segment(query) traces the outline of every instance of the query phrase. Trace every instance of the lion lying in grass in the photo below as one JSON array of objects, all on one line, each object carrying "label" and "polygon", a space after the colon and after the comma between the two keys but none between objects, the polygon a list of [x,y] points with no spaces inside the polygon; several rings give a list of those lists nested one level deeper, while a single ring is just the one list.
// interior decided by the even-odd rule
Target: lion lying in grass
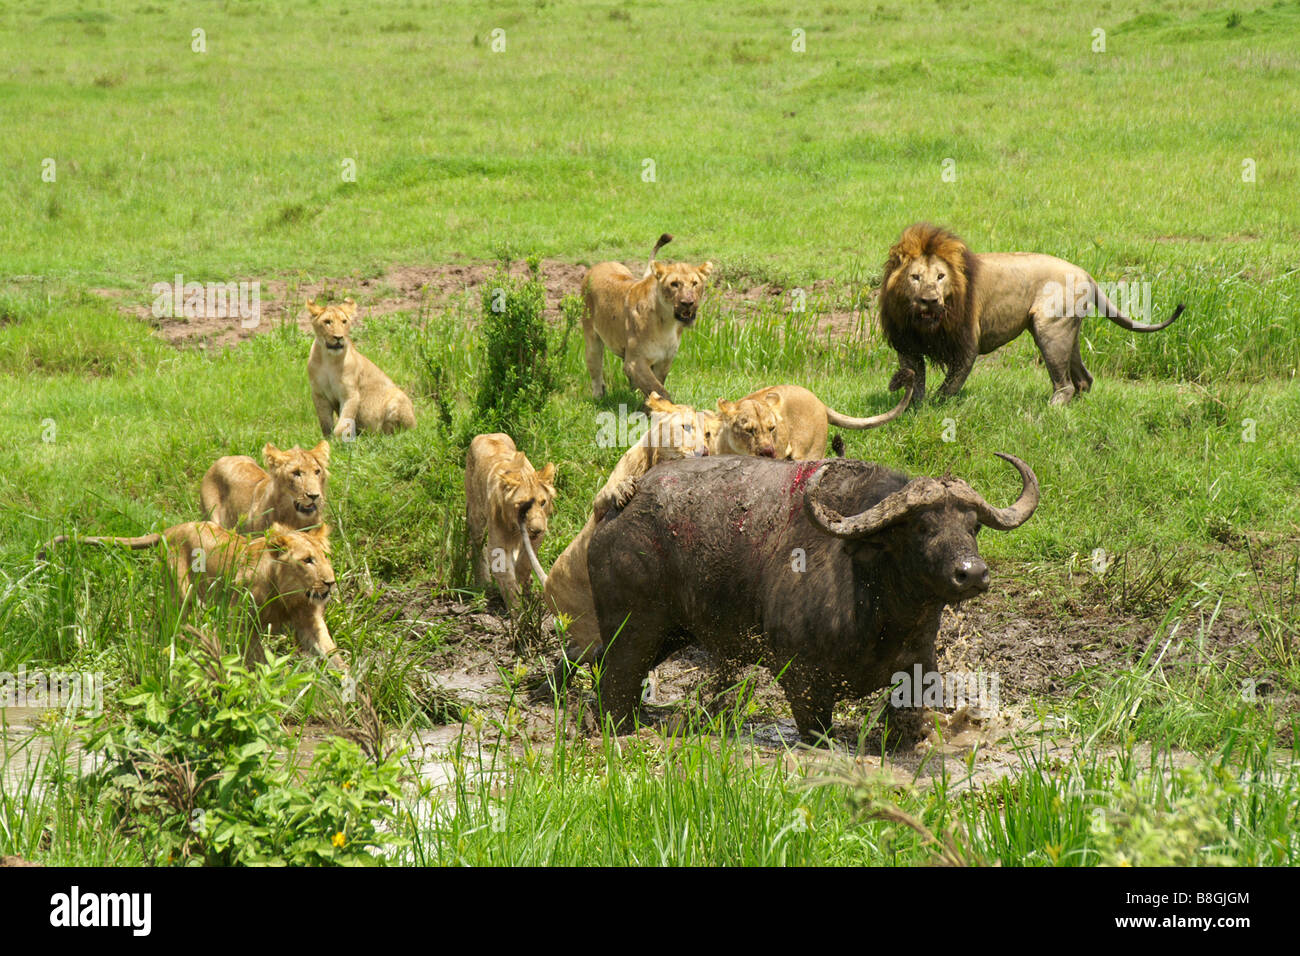
[{"label": "lion lying in grass", "polygon": [[471,443],[466,464],[467,533],[472,551],[475,581],[482,586],[494,579],[509,610],[515,610],[521,592],[530,590],[529,558],[525,543],[534,550],[546,533],[557,493],[554,486],[555,464],[549,463],[538,473],[508,435],[497,433],[476,436]]},{"label": "lion lying in grass", "polygon": [[[323,525],[301,532],[277,523],[258,536],[244,536],[224,529],[212,522],[200,521],[174,526],[163,532],[134,537],[83,537],[76,541],[102,546],[123,546],[137,551],[162,544],[172,573],[170,582],[176,599],[183,607],[191,595],[208,602],[229,602],[242,593],[249,593],[257,610],[259,631],[269,627],[295,636],[302,652],[326,657],[333,666],[347,669],[324,621],[324,608],[336,579],[329,558],[328,526]],[[264,659],[260,639],[255,632],[247,652],[250,660]],[[72,539],[61,534],[37,555],[42,559],[48,549]]]},{"label": "lion lying in grass", "polygon": [[866,418],[854,418],[835,411],[824,404],[808,389],[793,385],[782,385],[761,389],[735,402],[718,399],[716,424],[711,428],[715,438],[712,453],[749,455],[780,459],[803,460],[821,459],[825,453],[829,424],[857,430],[874,428],[894,420],[909,406],[913,392],[912,378],[905,380],[906,391],[900,402],[889,412]]},{"label": "lion lying in grass", "polygon": [[223,456],[209,468],[202,481],[200,495],[203,514],[223,528],[241,530],[247,534],[259,533],[277,522],[290,528],[301,529],[318,524],[323,520],[330,448],[328,441],[322,441],[309,451],[297,446],[284,452],[269,442],[261,450],[266,471],[249,456]]},{"label": "lion lying in grass", "polygon": [[350,326],[356,314],[356,303],[348,297],[341,304],[324,307],[307,300],[315,337],[308,361],[308,372],[313,400],[322,432],[328,439],[331,435],[348,439],[361,431],[388,433],[415,425],[414,409],[410,398],[372,362],[357,350],[350,337]]}]

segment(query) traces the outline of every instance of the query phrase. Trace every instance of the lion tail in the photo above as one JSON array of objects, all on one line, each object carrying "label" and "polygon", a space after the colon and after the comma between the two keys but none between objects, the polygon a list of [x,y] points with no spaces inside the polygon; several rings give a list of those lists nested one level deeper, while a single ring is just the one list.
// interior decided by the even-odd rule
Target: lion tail
[{"label": "lion tail", "polygon": [[545,587],[548,577],[541,565],[532,546],[530,538],[527,530],[521,521],[520,530],[523,541],[523,546],[535,575],[540,584]]},{"label": "lion tail", "polygon": [[645,276],[649,276],[652,274],[657,255],[661,248],[673,240],[673,235],[664,232],[659,238],[654,246],[646,268]]},{"label": "lion tail", "polygon": [[1135,322],[1127,316],[1107,297],[1102,289],[1094,281],[1093,288],[1097,311],[1124,329],[1135,332],[1146,333],[1161,331],[1175,322],[1183,312],[1185,307],[1183,303],[1178,304],[1170,318],[1162,323],[1152,325]]},{"label": "lion tail", "polygon": [[135,537],[90,537],[76,538],[70,535],[60,535],[55,537],[45,546],[40,549],[37,554],[37,560],[44,560],[49,551],[60,544],[73,540],[98,546],[121,546],[136,550],[141,550],[156,546],[162,539],[162,533],[154,533]]},{"label": "lion tail", "polygon": [[904,382],[905,394],[896,406],[889,411],[876,416],[865,418],[856,418],[844,415],[826,406],[826,412],[828,422],[839,427],[857,430],[873,428],[883,425],[895,419],[907,409],[913,397],[915,386],[915,373],[910,369],[905,369],[906,377]]}]

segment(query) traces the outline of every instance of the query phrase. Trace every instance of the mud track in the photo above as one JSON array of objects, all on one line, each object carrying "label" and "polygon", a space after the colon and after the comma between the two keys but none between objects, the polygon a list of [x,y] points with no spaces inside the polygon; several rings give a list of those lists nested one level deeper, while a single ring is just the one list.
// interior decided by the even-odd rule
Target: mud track
[{"label": "mud track", "polygon": [[[261,320],[251,329],[242,328],[237,317],[154,317],[149,289],[98,288],[90,291],[115,302],[121,311],[149,323],[163,339],[180,348],[219,348],[233,346],[291,320],[305,333],[310,333],[310,323],[303,301],[326,293],[356,298],[363,318],[403,313],[418,315],[442,309],[457,302],[473,302],[475,311],[484,286],[499,274],[495,263],[454,263],[428,266],[394,265],[380,277],[347,276],[326,278],[244,277],[228,281],[259,281]],[[711,282],[709,296],[722,301],[722,308],[741,316],[763,309],[790,308],[790,290],[771,283],[730,283],[720,276]],[[807,310],[816,314],[819,330],[843,333],[852,329],[862,313],[842,306],[852,291],[829,280],[819,280],[805,288]],[[560,317],[560,301],[567,294],[579,295],[587,265],[549,258],[541,263],[541,278],[546,291],[546,317],[553,322]],[[527,279],[528,267],[522,260],[511,263],[509,274],[516,279]],[[639,276],[645,261],[624,263]]]}]

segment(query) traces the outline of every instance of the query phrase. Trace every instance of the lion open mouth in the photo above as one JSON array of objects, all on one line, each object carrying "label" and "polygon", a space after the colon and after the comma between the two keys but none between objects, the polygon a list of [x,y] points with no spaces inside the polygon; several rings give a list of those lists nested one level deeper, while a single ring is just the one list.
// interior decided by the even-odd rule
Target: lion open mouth
[{"label": "lion open mouth", "polygon": [[304,514],[312,514],[317,510],[317,506],[314,502],[310,503],[295,502],[295,507],[298,512]]}]

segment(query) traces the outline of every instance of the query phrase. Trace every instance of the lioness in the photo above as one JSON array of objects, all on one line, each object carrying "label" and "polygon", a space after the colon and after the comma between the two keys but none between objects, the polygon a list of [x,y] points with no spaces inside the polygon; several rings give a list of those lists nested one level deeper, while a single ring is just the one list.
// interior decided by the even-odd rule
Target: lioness
[{"label": "lioness", "polygon": [[467,530],[471,547],[476,582],[486,586],[490,574],[510,610],[514,611],[521,589],[526,593],[531,585],[528,557],[522,543],[526,535],[534,550],[547,531],[557,491],[554,486],[555,464],[549,463],[538,473],[508,435],[497,433],[476,436],[471,442],[466,463]]},{"label": "lioness", "polygon": [[328,441],[321,441],[309,452],[297,446],[285,452],[269,442],[263,447],[262,454],[267,470],[263,470],[250,456],[228,456],[218,459],[205,474],[201,484],[201,508],[208,519],[227,529],[238,529],[250,534],[261,532],[276,522],[295,529],[302,529],[321,523],[324,506],[330,448]]},{"label": "lioness", "polygon": [[600,640],[587,564],[587,545],[598,524],[610,510],[624,507],[635,492],[637,480],[656,464],[682,457],[699,457],[709,453],[706,435],[693,408],[671,404],[652,392],[647,404],[651,411],[651,420],[645,435],[623,455],[594,499],[592,511],[583,528],[554,563],[549,574],[543,574],[539,564],[534,566],[544,586],[543,595],[548,611],[568,617],[567,642],[560,669],[569,664],[588,663],[596,659]]},{"label": "lioness", "polygon": [[410,398],[375,365],[358,351],[350,338],[349,329],[357,310],[356,304],[350,297],[338,305],[320,306],[307,299],[315,337],[308,361],[308,371],[313,400],[322,432],[327,437],[333,436],[350,438],[360,431],[390,432],[415,426],[414,408]]},{"label": "lioness", "polygon": [[880,426],[898,417],[908,406],[913,394],[913,380],[909,375],[904,396],[892,410],[869,418],[855,418],[844,415],[826,406],[808,389],[793,385],[783,385],[761,389],[735,402],[719,399],[714,454],[742,454],[781,459],[803,460],[820,459],[825,453],[829,424],[851,429],[867,429]]},{"label": "lioness", "polygon": [[591,267],[583,281],[584,314],[583,327],[586,344],[586,363],[592,382],[593,397],[604,396],[603,357],[605,346],[621,357],[629,382],[648,397],[654,391],[670,402],[672,397],[664,385],[684,331],[694,323],[705,282],[714,267],[710,261],[697,266],[684,263],[665,264],[654,261],[659,249],[673,238],[665,232],[654,246],[645,274],[638,281],[622,263],[603,262]]},{"label": "lioness", "polygon": [[900,366],[889,387],[899,388],[903,371],[910,369],[916,376],[915,401],[920,404],[925,395],[925,358],[945,368],[947,375],[939,393],[949,397],[959,392],[978,355],[988,354],[1030,329],[1046,365],[1054,388],[1050,404],[1064,404],[1091,387],[1093,378],[1082,363],[1078,338],[1083,318],[1091,305],[1122,328],[1137,332],[1155,332],[1170,326],[1185,309],[1181,302],[1168,320],[1155,326],[1136,323],[1119,311],[1084,269],[1049,255],[1026,253],[972,253],[962,240],[949,231],[926,223],[909,226],[889,252],[880,298],[880,323],[886,338],[898,354]]},{"label": "lioness", "polygon": [[[294,634],[302,651],[325,657],[337,668],[347,669],[325,623],[323,609],[336,580],[329,558],[328,526],[320,525],[308,531],[299,531],[275,522],[265,534],[242,536],[207,520],[176,525],[163,532],[134,537],[84,537],[76,541],[103,546],[122,546],[137,550],[163,545],[172,570],[171,583],[177,601],[183,605],[192,593],[204,601],[228,601],[241,592],[249,592],[256,607],[259,625]],[[260,638],[255,634],[249,646],[248,659],[263,659]],[[70,540],[69,535],[55,537],[48,548]]]}]

